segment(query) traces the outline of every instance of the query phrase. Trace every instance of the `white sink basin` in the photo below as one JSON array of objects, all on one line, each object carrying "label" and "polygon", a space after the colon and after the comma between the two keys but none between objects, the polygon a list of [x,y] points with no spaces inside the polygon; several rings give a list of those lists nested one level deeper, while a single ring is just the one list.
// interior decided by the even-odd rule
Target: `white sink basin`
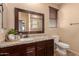
[{"label": "white sink basin", "polygon": [[33,38],[21,38],[20,41],[29,41],[33,40]]}]

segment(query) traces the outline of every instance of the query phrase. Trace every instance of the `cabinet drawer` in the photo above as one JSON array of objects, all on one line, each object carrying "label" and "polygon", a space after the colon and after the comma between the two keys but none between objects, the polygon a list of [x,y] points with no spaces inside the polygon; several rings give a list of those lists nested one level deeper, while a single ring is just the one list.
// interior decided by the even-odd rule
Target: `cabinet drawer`
[{"label": "cabinet drawer", "polygon": [[25,53],[24,54],[28,56],[35,56],[36,55],[35,50],[35,44],[32,43],[30,44],[25,45]]},{"label": "cabinet drawer", "polygon": [[26,50],[26,55],[29,56],[35,56],[35,46],[30,46],[32,47],[27,47]]},{"label": "cabinet drawer", "polygon": [[0,55],[4,55],[11,56],[20,56],[20,54],[22,54],[24,47],[21,45],[15,45],[17,46],[13,46],[4,48],[0,48]]},{"label": "cabinet drawer", "polygon": [[10,52],[6,51],[8,50],[6,49],[1,48],[0,51],[0,56],[6,56],[10,55]]}]

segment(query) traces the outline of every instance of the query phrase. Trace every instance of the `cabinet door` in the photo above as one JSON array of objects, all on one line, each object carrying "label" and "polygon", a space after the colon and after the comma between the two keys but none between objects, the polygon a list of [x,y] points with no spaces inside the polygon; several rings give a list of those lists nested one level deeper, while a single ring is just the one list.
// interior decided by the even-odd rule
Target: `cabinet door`
[{"label": "cabinet door", "polygon": [[0,48],[0,56],[10,56],[12,54],[10,52],[12,51],[8,48]]},{"label": "cabinet door", "polygon": [[47,47],[46,50],[46,55],[49,56],[53,56],[54,51],[53,53],[53,47]]},{"label": "cabinet door", "polygon": [[8,51],[10,56],[20,56],[22,54],[24,46],[23,48],[23,45],[17,45],[15,46],[8,47],[6,48],[7,50],[5,51]]},{"label": "cabinet door", "polygon": [[37,56],[45,56],[45,42],[40,42],[38,43],[37,44]]},{"label": "cabinet door", "polygon": [[25,50],[24,55],[29,56],[35,56],[36,55],[35,50],[35,45],[36,44],[33,43],[25,45]]},{"label": "cabinet door", "polygon": [[46,43],[46,55],[49,56],[53,56],[54,54],[54,41],[52,40],[48,40]]}]

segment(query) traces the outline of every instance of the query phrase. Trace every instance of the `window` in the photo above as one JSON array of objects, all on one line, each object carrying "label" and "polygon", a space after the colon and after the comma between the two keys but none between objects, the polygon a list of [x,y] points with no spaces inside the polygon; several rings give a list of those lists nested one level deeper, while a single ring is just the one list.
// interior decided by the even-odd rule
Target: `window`
[{"label": "window", "polygon": [[49,7],[49,27],[54,28],[58,27],[57,26],[57,12],[58,10],[52,7]]}]

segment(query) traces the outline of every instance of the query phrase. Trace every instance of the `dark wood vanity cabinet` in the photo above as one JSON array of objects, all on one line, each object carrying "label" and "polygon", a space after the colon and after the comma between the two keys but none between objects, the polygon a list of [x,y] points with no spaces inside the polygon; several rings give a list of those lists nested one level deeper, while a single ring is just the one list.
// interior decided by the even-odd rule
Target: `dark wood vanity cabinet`
[{"label": "dark wood vanity cabinet", "polygon": [[49,40],[48,40],[37,42],[26,44],[19,45],[7,47],[3,48],[0,48],[0,56],[53,56],[54,54],[54,43],[53,39]]}]

